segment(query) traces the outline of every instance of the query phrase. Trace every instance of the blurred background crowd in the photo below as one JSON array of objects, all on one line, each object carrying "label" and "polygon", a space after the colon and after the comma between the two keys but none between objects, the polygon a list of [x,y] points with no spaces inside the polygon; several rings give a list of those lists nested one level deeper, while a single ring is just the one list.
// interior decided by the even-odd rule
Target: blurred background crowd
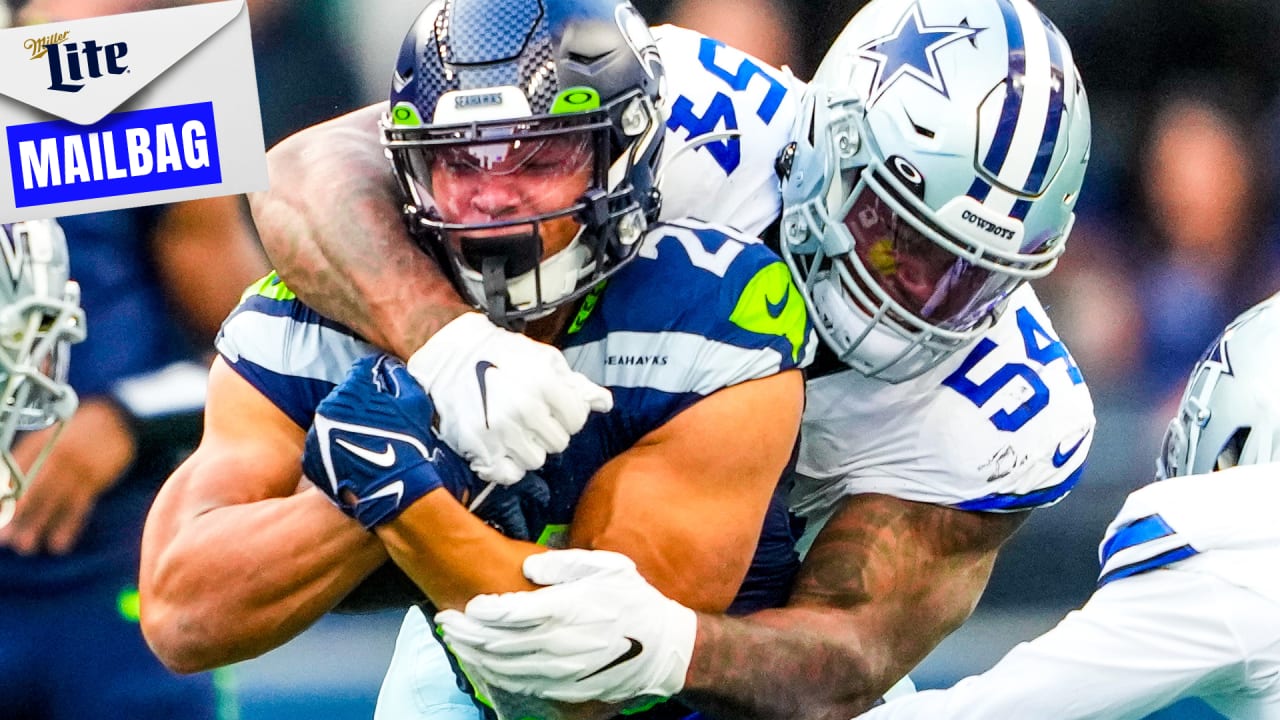
[{"label": "blurred background crowd", "polygon": [[[988,594],[974,619],[927,661],[919,676],[925,684],[944,684],[986,667],[1014,642],[1041,631],[1089,594],[1096,572],[1096,543],[1127,491],[1150,480],[1159,440],[1193,362],[1222,326],[1240,311],[1280,288],[1280,180],[1275,169],[1280,152],[1280,3],[1270,0],[1041,0],[1037,3],[1070,40],[1093,107],[1093,150],[1074,232],[1058,270],[1037,285],[1051,318],[1092,388],[1100,421],[1088,472],[1078,490],[1056,508],[1037,512],[1003,555]],[[426,0],[249,0],[267,146],[304,126],[385,97],[399,41]],[[835,36],[865,0],[632,0],[654,25],[669,22],[694,28],[808,79]],[[303,643],[355,642],[349,632],[365,632],[373,669],[358,678],[353,707],[363,708],[389,653],[395,623],[351,624],[339,619],[298,640]],[[183,3],[152,0],[28,0],[31,16],[71,3],[79,15],[115,13]],[[304,652],[287,648],[250,664],[241,679],[246,688],[297,681],[297,668],[271,660]],[[270,701],[242,708],[243,718],[285,718],[300,705],[272,694]],[[1198,717],[1196,709],[1182,709],[1160,717]],[[331,697],[324,717],[339,717]]]}]

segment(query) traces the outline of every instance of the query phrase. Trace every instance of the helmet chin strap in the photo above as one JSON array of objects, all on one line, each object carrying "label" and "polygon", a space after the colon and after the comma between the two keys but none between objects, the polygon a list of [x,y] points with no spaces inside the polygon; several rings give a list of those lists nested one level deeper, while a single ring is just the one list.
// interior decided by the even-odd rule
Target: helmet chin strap
[{"label": "helmet chin strap", "polygon": [[461,252],[465,263],[480,272],[484,305],[491,320],[500,326],[518,332],[524,329],[525,323],[523,319],[514,319],[507,317],[511,307],[508,276],[516,276],[537,269],[541,256],[542,244],[539,225],[535,222],[532,231],[499,236],[465,237],[461,240]]},{"label": "helmet chin strap", "polygon": [[513,319],[508,317],[508,297],[505,267],[507,263],[507,255],[493,255],[483,257],[481,271],[485,303],[490,319],[500,326],[515,332],[522,332],[526,324],[525,319]]}]

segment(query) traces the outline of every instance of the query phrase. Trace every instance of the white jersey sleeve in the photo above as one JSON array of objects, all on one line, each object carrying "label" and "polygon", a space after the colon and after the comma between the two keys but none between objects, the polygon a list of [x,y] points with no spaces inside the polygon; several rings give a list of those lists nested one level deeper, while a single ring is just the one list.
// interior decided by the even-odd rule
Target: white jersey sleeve
[{"label": "white jersey sleeve", "polygon": [[809,380],[792,506],[800,514],[815,520],[828,517],[842,497],[866,493],[880,493],[915,501],[977,511],[1019,511],[1060,501],[1082,475],[1094,424],[1093,404],[1081,373],[1059,339],[1032,288],[1026,284],[1013,294],[1005,311],[989,332],[921,377],[894,385],[848,370]]},{"label": "white jersey sleeve", "polygon": [[668,124],[659,168],[663,220],[695,219],[728,226],[756,237],[776,218],[780,210],[780,184],[774,168],[776,158],[788,141],[805,86],[787,70],[780,70],[700,33],[666,24],[652,29],[666,70],[665,116]]},{"label": "white jersey sleeve", "polygon": [[1099,550],[1101,567],[1100,584],[1105,585],[1120,579],[1175,565],[1181,569],[1215,576],[1230,584],[1244,587],[1280,605],[1280,574],[1274,569],[1280,565],[1280,524],[1275,521],[1275,509],[1280,506],[1280,463],[1241,466],[1203,475],[1176,477],[1153,483],[1132,493],[1109,528]]},{"label": "white jersey sleeve", "polygon": [[1082,609],[1071,613],[1047,634],[1015,647],[988,672],[964,679],[948,690],[929,690],[895,699],[858,717],[867,720],[989,720],[993,718],[1053,718],[1057,720],[1137,720],[1184,697],[1200,697],[1228,718],[1280,718],[1280,618],[1274,603],[1252,592],[1197,573],[1177,570],[1145,574],[1100,588]]}]

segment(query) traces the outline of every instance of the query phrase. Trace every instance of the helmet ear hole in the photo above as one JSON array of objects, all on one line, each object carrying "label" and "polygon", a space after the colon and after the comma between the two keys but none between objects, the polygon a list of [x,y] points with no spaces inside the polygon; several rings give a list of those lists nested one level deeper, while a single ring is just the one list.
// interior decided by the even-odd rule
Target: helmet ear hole
[{"label": "helmet ear hole", "polygon": [[1239,465],[1243,455],[1243,451],[1251,432],[1251,427],[1240,427],[1230,437],[1218,454],[1215,463],[1214,471],[1224,470]]}]

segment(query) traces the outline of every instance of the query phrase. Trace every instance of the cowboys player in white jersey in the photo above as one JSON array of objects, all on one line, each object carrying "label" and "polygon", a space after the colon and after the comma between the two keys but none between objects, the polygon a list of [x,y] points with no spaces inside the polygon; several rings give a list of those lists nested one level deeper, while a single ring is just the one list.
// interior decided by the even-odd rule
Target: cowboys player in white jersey
[{"label": "cowboys player in white jersey", "polygon": [[990,670],[945,690],[929,691],[888,703],[862,716],[868,719],[1050,717],[1071,720],[1123,720],[1143,717],[1182,698],[1199,697],[1228,718],[1280,718],[1280,581],[1275,570],[1280,560],[1280,530],[1273,513],[1280,496],[1280,384],[1274,371],[1280,352],[1280,296],[1274,296],[1237,317],[1211,345],[1192,373],[1177,413],[1167,430],[1155,482],[1131,493],[1100,545],[1101,570],[1098,589],[1080,610],[1072,612],[1048,633],[1016,647]]},{"label": "cowboys player in white jersey", "polygon": [[[695,217],[749,221],[784,208],[781,245],[825,335],[825,372],[811,376],[793,502],[809,520],[810,548],[788,607],[736,618],[678,609],[640,591],[644,581],[606,556],[552,553],[525,566],[532,580],[580,580],[487,606],[499,617],[445,615],[464,655],[470,629],[476,644],[542,593],[558,593],[564,602],[539,603],[525,630],[573,636],[568,645],[536,641],[512,658],[526,674],[491,672],[489,679],[517,691],[570,700],[675,694],[694,707],[754,717],[848,717],[875,700],[970,613],[988,578],[996,552],[1032,508],[1060,500],[1081,476],[1091,437],[1093,408],[1082,378],[1026,281],[1050,272],[1066,241],[1089,150],[1088,105],[1064,38],[1033,6],[1022,0],[875,0],[853,19],[804,94],[788,76],[695,33],[663,28],[656,32],[669,73],[663,207],[682,202]],[[330,211],[322,177],[372,177],[377,161],[359,113],[273,150],[273,174],[292,179],[253,201],[266,246],[291,286],[367,336],[407,356],[458,310],[393,223],[396,206],[366,183],[354,216]],[[374,232],[383,261],[352,257],[342,247],[353,233]],[[449,388],[426,376],[432,394],[475,394],[461,377]],[[562,684],[625,654],[625,663],[569,687]],[[357,301],[353,287],[395,288]],[[785,182],[779,195],[772,165],[780,153]],[[498,669],[497,658],[472,654],[482,668]],[[631,657],[631,637],[646,649]]]},{"label": "cowboys player in white jersey", "polygon": [[[85,339],[85,315],[79,304],[79,285],[68,279],[69,265],[66,241],[61,228],[53,219],[0,224],[0,249],[3,257],[5,278],[0,284],[0,384],[0,458],[5,481],[0,482],[0,528],[8,524],[14,514],[16,502],[48,454],[62,427],[75,411],[79,400],[67,381],[70,345]],[[17,433],[55,426],[59,426],[25,469],[11,451]]]}]

